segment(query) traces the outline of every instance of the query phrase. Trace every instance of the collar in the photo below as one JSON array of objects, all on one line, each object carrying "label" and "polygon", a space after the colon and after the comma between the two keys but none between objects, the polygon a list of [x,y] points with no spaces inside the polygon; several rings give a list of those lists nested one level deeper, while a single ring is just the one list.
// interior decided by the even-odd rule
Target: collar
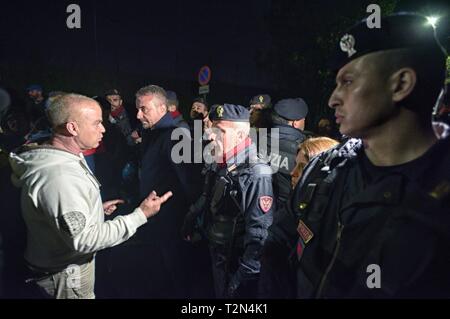
[{"label": "collar", "polygon": [[238,165],[244,162],[248,155],[252,141],[250,137],[247,137],[245,140],[236,146],[231,150],[225,154],[224,154],[223,158],[223,162],[217,165],[221,168],[233,166],[234,164]]},{"label": "collar", "polygon": [[167,112],[153,127],[152,130],[164,129],[167,128],[176,127],[176,126],[175,122],[170,113],[171,112]]},{"label": "collar", "polygon": [[305,137],[302,131],[298,129],[288,125],[284,124],[276,124],[272,126],[275,129],[279,129],[279,137],[284,139],[296,141],[299,140],[303,140]]},{"label": "collar", "polygon": [[82,152],[83,156],[87,157],[88,156],[95,154],[97,149],[95,148],[87,150],[86,150]]}]

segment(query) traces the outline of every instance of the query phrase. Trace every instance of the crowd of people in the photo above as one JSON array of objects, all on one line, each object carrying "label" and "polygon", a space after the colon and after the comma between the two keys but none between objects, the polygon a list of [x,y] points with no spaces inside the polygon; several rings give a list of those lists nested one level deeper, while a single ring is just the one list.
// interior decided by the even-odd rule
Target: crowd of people
[{"label": "crowd of people", "polygon": [[[381,29],[370,29],[363,20],[341,36],[332,63],[337,85],[327,104],[334,110],[338,131],[329,118],[321,118],[315,130],[305,131],[309,108],[303,97],[286,97],[273,103],[269,94],[258,94],[251,99],[248,106],[226,103],[210,105],[202,98],[193,99],[188,119],[184,119],[176,92],[152,84],[136,90],[134,107],[126,106],[120,91],[115,88],[94,97],[59,91],[44,94],[42,86],[34,84],[27,88],[28,104],[9,108],[10,100],[5,89],[0,91],[1,206],[0,211],[0,296],[7,298],[261,298],[405,298],[450,297],[450,246],[450,169],[449,126],[441,121],[433,121],[432,114],[444,85],[446,53],[437,40],[432,26],[424,26],[425,17],[404,13],[383,17]],[[174,135],[183,137],[188,146],[182,155],[175,153],[179,142]],[[374,264],[381,273],[372,285],[369,279]],[[200,137],[195,133],[198,126],[202,128]],[[203,160],[196,161],[199,149]],[[441,120],[447,114],[440,111]]]}]

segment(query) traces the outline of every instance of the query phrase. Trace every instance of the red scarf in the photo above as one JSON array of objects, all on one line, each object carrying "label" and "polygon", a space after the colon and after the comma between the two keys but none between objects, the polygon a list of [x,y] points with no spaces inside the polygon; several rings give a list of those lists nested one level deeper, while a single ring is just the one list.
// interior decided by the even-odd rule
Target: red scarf
[{"label": "red scarf", "polygon": [[225,167],[228,160],[232,159],[234,157],[241,152],[246,149],[251,145],[252,141],[250,137],[247,137],[244,141],[239,144],[225,154],[224,154],[223,158],[223,162],[219,164],[219,167]]},{"label": "red scarf", "polygon": [[95,154],[97,149],[95,148],[93,149],[86,150],[82,152],[85,157],[88,156]]},{"label": "red scarf", "polygon": [[172,117],[172,119],[174,119],[181,115],[181,114],[178,110],[174,110],[176,111],[170,112],[170,113]]},{"label": "red scarf", "polygon": [[114,118],[116,118],[123,113],[125,109],[123,108],[125,107],[121,106],[120,107],[113,111],[111,111],[111,116]]},{"label": "red scarf", "polygon": [[82,152],[85,157],[88,156],[95,154],[99,154],[107,152],[106,151],[106,149],[103,143],[103,141],[100,141],[99,146],[97,148],[86,150]]}]

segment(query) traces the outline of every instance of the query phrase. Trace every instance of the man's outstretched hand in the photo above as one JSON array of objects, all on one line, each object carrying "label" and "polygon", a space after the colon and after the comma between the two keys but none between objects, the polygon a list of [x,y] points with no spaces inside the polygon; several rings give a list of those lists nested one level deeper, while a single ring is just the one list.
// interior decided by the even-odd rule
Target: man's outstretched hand
[{"label": "man's outstretched hand", "polygon": [[144,213],[147,218],[149,218],[155,215],[159,212],[161,205],[167,201],[167,200],[174,194],[170,191],[161,196],[157,196],[156,192],[152,191],[149,195],[139,206]]},{"label": "man's outstretched hand", "polygon": [[116,199],[114,200],[108,201],[104,203],[103,204],[103,209],[105,214],[109,216],[110,215],[117,209],[117,205],[125,203],[125,201],[121,199]]}]

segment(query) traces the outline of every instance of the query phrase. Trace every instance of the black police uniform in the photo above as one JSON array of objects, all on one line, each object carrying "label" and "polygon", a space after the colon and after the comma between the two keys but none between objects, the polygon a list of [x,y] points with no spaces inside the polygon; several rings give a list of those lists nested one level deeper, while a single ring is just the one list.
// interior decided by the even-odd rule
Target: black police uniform
[{"label": "black police uniform", "polygon": [[[450,274],[448,270],[450,259],[450,216],[449,212],[450,196],[450,139],[446,138],[435,145],[423,156],[409,163],[384,169],[373,166],[365,156],[361,141],[352,139],[339,148],[326,152],[308,166],[301,184],[283,212],[284,217],[274,221],[268,241],[272,247],[275,242],[284,247],[290,247],[293,253],[291,263],[297,270],[297,298],[341,298],[345,297],[384,298],[450,297]],[[370,289],[371,265],[379,265],[382,286],[378,289]]]},{"label": "black police uniform", "polygon": [[[297,298],[422,298],[450,297],[450,209],[450,138],[444,138],[434,145],[422,156],[405,164],[387,167],[375,167],[367,158],[361,141],[353,139],[315,158],[306,168],[300,182],[286,206],[274,221],[269,231],[265,254],[269,266],[278,267],[267,253],[275,251],[280,259],[290,255],[289,264],[296,274],[289,273],[288,279],[296,278],[296,287],[288,287],[289,292],[296,288]],[[418,28],[424,28],[424,20],[414,15],[397,15],[381,20],[388,32],[384,35],[376,34],[381,38],[367,39],[359,46],[357,32],[347,34],[341,49],[346,52],[344,59],[348,59],[360,50],[362,54],[397,47],[428,46],[414,37],[405,37],[405,32],[397,33],[400,25],[411,25]],[[273,291],[280,291],[278,278],[274,275],[265,287],[266,297]],[[386,41],[377,41],[385,37]]]},{"label": "black police uniform", "polygon": [[[273,212],[275,208],[272,186],[271,170],[267,163],[258,158],[255,145],[248,138],[239,148],[235,155],[222,164],[217,165],[212,177],[213,184],[207,205],[207,210],[204,220],[204,230],[210,246],[215,287],[217,297],[226,297],[247,298],[256,297],[256,290],[260,267],[259,255],[267,235],[267,230],[272,221]],[[248,111],[241,106],[226,104],[211,110],[210,117],[212,121],[248,121]]]},{"label": "black police uniform", "polygon": [[[292,189],[291,178],[291,173],[296,165],[296,158],[299,144],[305,140],[305,136],[302,131],[279,121],[274,117],[274,124],[272,128],[277,129],[279,138],[278,143],[278,149],[272,147],[272,132],[269,132],[268,140],[270,164],[275,173],[273,176],[274,191],[277,199],[277,207],[281,207],[286,201]],[[296,99],[284,99],[275,104],[274,111],[284,122],[292,120],[299,120],[305,118],[308,112],[308,106],[301,98]]]}]

